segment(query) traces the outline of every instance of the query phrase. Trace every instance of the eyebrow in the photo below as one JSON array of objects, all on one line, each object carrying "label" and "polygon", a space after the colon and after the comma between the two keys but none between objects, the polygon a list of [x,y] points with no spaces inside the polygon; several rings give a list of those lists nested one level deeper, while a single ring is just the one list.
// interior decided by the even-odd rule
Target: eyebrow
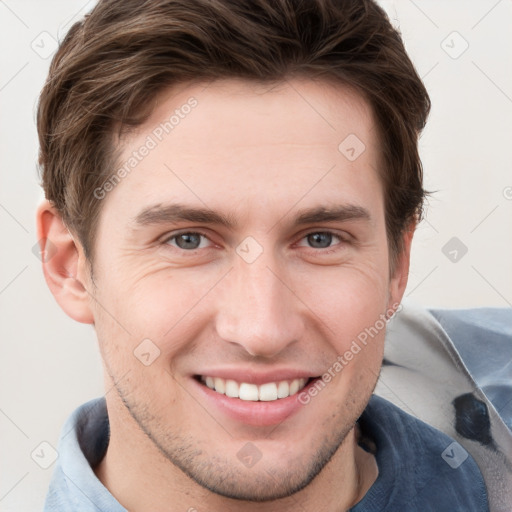
[{"label": "eyebrow", "polygon": [[[134,224],[137,226],[144,226],[161,224],[184,221],[195,222],[203,224],[213,224],[225,226],[226,228],[233,229],[237,226],[233,217],[222,214],[207,208],[201,208],[191,207],[180,204],[175,204],[167,205],[157,204],[144,209],[134,217]],[[352,220],[358,220],[371,221],[371,216],[368,210],[360,206],[351,204],[334,207],[318,207],[300,210],[294,220],[294,225],[301,225],[328,222],[342,222]]]},{"label": "eyebrow", "polygon": [[206,208],[198,208],[190,207],[179,204],[164,205],[158,204],[144,209],[134,218],[135,224],[140,226],[155,225],[173,222],[183,221],[187,221],[208,224],[213,224],[222,225],[228,228],[234,228],[235,222],[229,217]]},{"label": "eyebrow", "polygon": [[299,211],[295,221],[296,225],[310,224],[326,222],[340,222],[352,220],[358,220],[371,221],[371,217],[370,213],[367,209],[357,205],[344,205],[337,207],[323,207],[307,209]]}]

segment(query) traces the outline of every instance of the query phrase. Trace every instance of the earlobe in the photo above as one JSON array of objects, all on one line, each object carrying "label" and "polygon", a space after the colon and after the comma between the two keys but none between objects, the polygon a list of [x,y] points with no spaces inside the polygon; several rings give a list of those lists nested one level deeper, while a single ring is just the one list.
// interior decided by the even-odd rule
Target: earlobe
[{"label": "earlobe", "polygon": [[76,242],[64,223],[59,212],[45,199],[38,207],[36,219],[37,225],[37,234],[40,246],[43,271],[47,284],[56,300],[65,313],[78,322],[93,324],[94,318],[90,306],[90,297],[87,289],[88,279],[86,259],[81,245]]},{"label": "earlobe", "polygon": [[404,232],[402,235],[402,250],[397,257],[393,274],[390,280],[390,285],[389,302],[388,307],[391,309],[395,309],[402,299],[404,293],[407,286],[409,273],[411,247],[412,241],[416,226],[416,223],[412,223]]}]

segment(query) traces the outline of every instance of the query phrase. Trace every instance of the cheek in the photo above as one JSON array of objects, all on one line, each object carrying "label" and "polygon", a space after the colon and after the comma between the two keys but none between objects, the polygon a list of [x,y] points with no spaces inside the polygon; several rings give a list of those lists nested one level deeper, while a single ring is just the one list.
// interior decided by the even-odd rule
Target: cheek
[{"label": "cheek", "polygon": [[301,284],[297,284],[297,290],[303,289],[298,295],[323,323],[332,339],[343,348],[348,339],[357,336],[362,329],[372,326],[386,310],[389,292],[389,281],[386,270],[368,265],[363,267],[346,266],[342,268],[323,270],[301,280]]},{"label": "cheek", "polygon": [[312,331],[317,332],[321,331],[329,346],[329,353],[326,371],[330,371],[331,376],[339,389],[337,395],[348,393],[351,389],[371,392],[377,379],[382,361],[386,326],[385,315],[387,310],[388,288],[389,281],[386,272],[379,267],[366,266],[359,268],[341,268],[319,275],[304,288],[304,293],[308,290],[305,300],[315,314],[316,322],[312,327]]},{"label": "cheek", "polygon": [[[115,386],[122,397],[139,416],[150,410],[156,415],[160,408],[170,407],[178,398],[180,391],[174,384],[172,361],[186,346],[190,338],[180,324],[167,336],[165,344],[161,332],[168,332],[178,320],[170,319],[169,308],[170,304],[162,302],[151,303],[139,301],[140,296],[132,294],[123,301],[108,301],[108,297],[102,297],[104,304],[109,304],[109,313],[104,307],[98,314],[96,325],[97,336],[105,370],[109,377],[108,389]],[[163,390],[157,394],[154,390]]]},{"label": "cheek", "polygon": [[[95,303],[95,324],[100,345],[106,350],[116,354],[116,360],[123,359],[125,364],[133,363],[133,354],[144,340],[149,340],[159,349],[161,357],[159,362],[177,354],[183,348],[192,349],[191,344],[209,316],[205,306],[208,293],[219,279],[214,275],[202,272],[198,277],[196,271],[174,273],[168,269],[155,271],[147,273],[140,279],[130,278],[128,271],[123,276],[112,273],[104,286],[98,290]],[[145,342],[151,349],[151,343]]]}]

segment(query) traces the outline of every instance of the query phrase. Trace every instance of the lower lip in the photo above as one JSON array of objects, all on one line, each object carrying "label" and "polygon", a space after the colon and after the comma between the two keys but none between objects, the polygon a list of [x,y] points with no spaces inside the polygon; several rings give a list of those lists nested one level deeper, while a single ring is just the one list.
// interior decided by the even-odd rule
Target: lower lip
[{"label": "lower lip", "polygon": [[299,411],[304,405],[298,400],[298,396],[312,386],[317,379],[313,379],[302,389],[294,395],[284,398],[271,401],[247,401],[236,398],[232,398],[211,389],[194,378],[193,382],[203,394],[208,402],[215,408],[219,410],[224,414],[238,422],[254,426],[270,426],[279,424],[283,422]]}]

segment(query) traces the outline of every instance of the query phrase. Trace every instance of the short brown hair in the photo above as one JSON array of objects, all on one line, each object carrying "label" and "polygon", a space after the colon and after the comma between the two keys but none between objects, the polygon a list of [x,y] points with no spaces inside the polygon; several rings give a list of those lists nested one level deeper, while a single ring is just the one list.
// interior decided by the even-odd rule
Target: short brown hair
[{"label": "short brown hair", "polygon": [[40,97],[37,120],[40,145],[39,161],[45,194],[59,212],[68,227],[77,234],[89,260],[93,257],[93,242],[101,204],[93,192],[109,178],[115,168],[114,130],[140,125],[149,114],[155,95],[176,84],[230,78],[267,82],[283,81],[293,77],[333,80],[357,90],[369,102],[376,118],[381,141],[384,166],[380,171],[385,193],[386,228],[392,261],[401,249],[401,234],[412,221],[420,218],[425,194],[417,143],[430,109],[428,94],[405,51],[400,35],[392,26],[384,11],[372,0],[101,0],[90,14],[72,26],[53,59],[48,78]]}]

